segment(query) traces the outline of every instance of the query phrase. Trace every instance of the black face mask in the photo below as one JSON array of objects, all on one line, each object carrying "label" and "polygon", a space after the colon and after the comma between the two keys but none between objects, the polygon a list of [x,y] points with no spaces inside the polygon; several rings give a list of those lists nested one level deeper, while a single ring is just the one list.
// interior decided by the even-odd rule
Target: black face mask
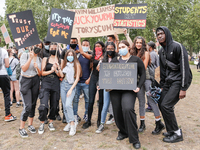
[{"label": "black face mask", "polygon": [[36,47],[35,46],[33,50],[35,54],[37,54],[42,50],[40,48]]},{"label": "black face mask", "polygon": [[112,57],[114,57],[115,51],[107,51],[107,54]]},{"label": "black face mask", "polygon": [[55,55],[56,54],[56,50],[51,50],[48,52],[52,55]]},{"label": "black face mask", "polygon": [[75,49],[77,45],[78,44],[70,44],[70,47],[73,49]]}]

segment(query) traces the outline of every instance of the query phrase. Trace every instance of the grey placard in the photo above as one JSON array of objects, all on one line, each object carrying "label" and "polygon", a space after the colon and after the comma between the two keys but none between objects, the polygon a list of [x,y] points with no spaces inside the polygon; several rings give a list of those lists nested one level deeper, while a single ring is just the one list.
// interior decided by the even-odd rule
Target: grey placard
[{"label": "grey placard", "polygon": [[100,67],[99,78],[99,83],[100,89],[110,89],[127,90],[135,90],[137,87],[137,63],[101,63]]}]

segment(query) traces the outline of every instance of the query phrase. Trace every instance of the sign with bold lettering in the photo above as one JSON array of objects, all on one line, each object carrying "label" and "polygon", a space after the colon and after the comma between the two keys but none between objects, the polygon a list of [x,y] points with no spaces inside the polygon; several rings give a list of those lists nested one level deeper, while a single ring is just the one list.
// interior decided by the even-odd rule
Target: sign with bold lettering
[{"label": "sign with bold lettering", "polygon": [[114,25],[113,23],[114,28],[125,28],[140,29],[144,29],[146,26],[146,22],[147,8],[147,4],[116,4],[115,7],[115,12]]},{"label": "sign with bold lettering", "polygon": [[4,23],[1,27],[1,31],[2,33],[6,44],[8,44],[12,42],[10,38],[9,34],[6,28],[5,24]]},{"label": "sign with bold lettering", "polygon": [[100,89],[109,89],[126,90],[135,90],[137,87],[137,63],[102,63],[100,64],[99,81],[99,85]]},{"label": "sign with bold lettering", "polygon": [[40,43],[39,36],[38,38],[38,33],[36,27],[32,13],[32,11],[30,10],[26,10],[28,11],[19,12],[11,14],[7,14],[7,17],[12,34],[15,44],[17,49],[24,48],[30,46],[35,45],[39,43]]},{"label": "sign with bold lettering", "polygon": [[123,29],[115,29],[113,28],[114,16],[115,5],[111,5],[107,6],[89,9],[74,9],[70,11],[74,11],[75,13],[74,25],[72,33],[72,37],[76,37],[79,35],[82,37],[96,37],[110,35],[114,35],[115,31],[118,35],[119,34],[123,33]]},{"label": "sign with bold lettering", "polygon": [[52,8],[48,30],[47,37],[47,41],[63,43],[64,44],[68,44],[70,43],[71,35],[73,27],[75,13],[74,12],[60,9]]}]

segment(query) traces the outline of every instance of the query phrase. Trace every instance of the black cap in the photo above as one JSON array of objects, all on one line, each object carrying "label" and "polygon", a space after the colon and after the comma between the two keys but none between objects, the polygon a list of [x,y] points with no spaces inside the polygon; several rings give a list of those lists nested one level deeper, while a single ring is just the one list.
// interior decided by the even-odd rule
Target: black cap
[{"label": "black cap", "polygon": [[51,43],[51,41],[47,41],[46,39],[48,38],[46,36],[43,40],[44,43]]},{"label": "black cap", "polygon": [[148,45],[154,49],[155,49],[155,43],[152,41],[151,41],[147,43]]}]

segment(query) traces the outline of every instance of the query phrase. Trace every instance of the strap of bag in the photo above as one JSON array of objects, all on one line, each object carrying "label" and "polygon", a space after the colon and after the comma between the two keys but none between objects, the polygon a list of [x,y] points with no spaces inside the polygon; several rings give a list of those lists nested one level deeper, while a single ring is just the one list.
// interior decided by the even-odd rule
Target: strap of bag
[{"label": "strap of bag", "polygon": [[9,64],[10,65],[14,59],[14,57]]}]

